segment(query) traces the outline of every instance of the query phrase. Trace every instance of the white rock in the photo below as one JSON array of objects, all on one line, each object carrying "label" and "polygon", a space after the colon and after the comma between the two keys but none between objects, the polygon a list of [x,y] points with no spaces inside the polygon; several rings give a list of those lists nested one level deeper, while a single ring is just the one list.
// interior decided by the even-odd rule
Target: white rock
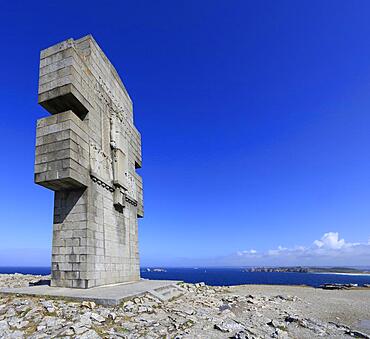
[{"label": "white rock", "polygon": [[85,332],[90,328],[88,328],[84,326],[81,323],[77,323],[73,325],[72,324],[71,328],[76,335],[77,335],[81,334]]},{"label": "white rock", "polygon": [[47,311],[47,312],[52,313],[56,312],[55,311],[55,308],[53,302],[51,301],[42,301],[41,303]]},{"label": "white rock", "polygon": [[102,316],[96,313],[91,313],[90,317],[94,320],[101,323],[105,321],[105,318]]},{"label": "white rock", "polygon": [[109,318],[114,321],[117,317],[116,313],[112,312],[111,311],[108,315]]},{"label": "white rock", "polygon": [[96,303],[91,301],[83,301],[81,305],[83,307],[89,308],[90,309],[94,309],[96,307]]},{"label": "white rock", "polygon": [[16,315],[16,312],[14,308],[12,307],[8,309],[5,315],[7,317],[12,317]]},{"label": "white rock", "polygon": [[29,321],[21,321],[17,323],[16,323],[14,327],[18,329],[21,329],[25,327],[29,324]]},{"label": "white rock", "polygon": [[86,313],[82,315],[79,317],[79,321],[72,325],[73,329],[75,327],[85,327],[90,328],[92,324],[92,322],[90,318],[91,314],[91,312],[86,312]]},{"label": "white rock", "polygon": [[25,338],[24,335],[25,334],[21,331],[17,330],[15,331],[10,333],[5,337],[8,339],[21,339]]},{"label": "white rock", "polygon": [[219,330],[223,332],[227,332],[240,331],[245,329],[245,327],[239,323],[234,321],[230,319],[226,319],[220,323],[215,324],[214,327],[214,328]]},{"label": "white rock", "polygon": [[69,328],[63,333],[67,336],[71,336],[76,333],[75,332],[72,328]]},{"label": "white rock", "polygon": [[9,326],[7,321],[6,320],[2,320],[1,322],[0,320],[0,337],[4,337],[5,339],[5,332],[6,334],[9,329]]},{"label": "white rock", "polygon": [[76,337],[76,338],[81,339],[98,339],[102,338],[93,330],[91,329],[87,331],[81,335]]},{"label": "white rock", "polygon": [[38,325],[37,327],[37,331],[44,331],[46,329],[46,325]]}]

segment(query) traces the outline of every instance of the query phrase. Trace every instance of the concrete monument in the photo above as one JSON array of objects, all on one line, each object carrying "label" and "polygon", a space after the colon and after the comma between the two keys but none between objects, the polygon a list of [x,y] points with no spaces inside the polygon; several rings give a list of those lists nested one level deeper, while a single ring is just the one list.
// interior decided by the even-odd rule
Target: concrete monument
[{"label": "concrete monument", "polygon": [[117,72],[90,34],[78,40],[69,39],[42,51],[40,59],[38,101],[52,115],[37,121],[35,168],[35,182],[54,191],[54,214],[52,256],[52,277],[51,286],[78,288],[87,288],[108,284],[139,280],[138,225],[137,217],[143,217],[143,191],[142,180],[135,170],[141,167],[141,137],[133,122],[133,109],[132,102]]}]

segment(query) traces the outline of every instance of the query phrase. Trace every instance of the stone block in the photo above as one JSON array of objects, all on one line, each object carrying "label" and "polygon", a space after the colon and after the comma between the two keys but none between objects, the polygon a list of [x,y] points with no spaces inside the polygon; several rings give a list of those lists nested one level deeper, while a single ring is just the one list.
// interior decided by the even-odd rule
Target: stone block
[{"label": "stone block", "polygon": [[121,187],[123,187],[126,191],[128,186],[127,184],[128,160],[126,156],[120,149],[116,149],[114,153],[113,164],[113,174],[114,176],[113,181],[114,185]]},{"label": "stone block", "polygon": [[[85,71],[81,67],[83,63],[73,44],[66,44],[55,53],[47,57],[41,58],[40,65],[43,70],[40,74],[38,101],[41,105],[51,113],[54,114],[69,110],[73,111],[83,119],[91,108],[91,105],[86,94],[87,88],[84,88],[81,72]],[[51,65],[56,63],[59,65],[64,63],[64,67],[53,71]],[[45,67],[49,67],[49,72],[46,74]]]},{"label": "stone block", "polygon": [[[57,118],[52,116],[38,120],[36,135],[38,142],[36,146],[35,167],[35,182],[38,184],[53,190],[61,190],[70,189],[88,186],[89,179],[88,166],[89,168],[88,152],[82,147],[77,146],[83,142],[87,143],[88,137],[87,132],[87,128],[72,111],[68,111],[59,114]],[[69,137],[72,133],[76,135],[77,143]]]}]

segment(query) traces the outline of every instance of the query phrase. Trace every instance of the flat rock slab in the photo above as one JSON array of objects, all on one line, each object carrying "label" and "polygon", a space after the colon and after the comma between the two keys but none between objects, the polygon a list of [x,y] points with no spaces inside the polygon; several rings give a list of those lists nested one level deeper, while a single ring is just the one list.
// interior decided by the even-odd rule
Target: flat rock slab
[{"label": "flat rock slab", "polygon": [[52,287],[45,285],[16,288],[0,288],[0,293],[5,294],[13,294],[48,297],[59,297],[72,300],[84,300],[93,301],[98,304],[107,305],[117,305],[123,301],[149,293],[164,301],[181,294],[181,288],[176,285],[181,281],[161,280],[139,280],[141,281],[118,284],[96,287],[88,289],[65,288],[59,287]]}]

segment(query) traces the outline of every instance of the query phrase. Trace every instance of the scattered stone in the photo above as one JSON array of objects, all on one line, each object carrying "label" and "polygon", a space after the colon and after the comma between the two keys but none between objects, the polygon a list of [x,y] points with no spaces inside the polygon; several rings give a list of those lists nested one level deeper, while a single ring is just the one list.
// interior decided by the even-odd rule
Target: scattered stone
[{"label": "scattered stone", "polygon": [[7,321],[6,320],[2,320],[1,322],[0,320],[0,338],[5,338],[9,331],[9,326]]},{"label": "scattered stone", "polygon": [[77,324],[71,326],[71,330],[72,329],[74,334],[78,335],[83,333],[87,331],[88,329],[89,328],[85,326],[81,323],[77,323]]},{"label": "scattered stone", "polygon": [[290,316],[285,317],[285,321],[289,323],[295,322],[299,322],[299,318],[298,317],[293,315],[288,315]]},{"label": "scattered stone", "polygon": [[251,337],[249,336],[248,336],[246,332],[242,331],[241,331],[237,333],[233,336],[229,338],[234,339],[248,339]]},{"label": "scattered stone", "polygon": [[26,327],[29,323],[30,322],[25,320],[23,321],[19,321],[17,322],[13,325],[11,326],[16,328],[18,329],[22,329]]},{"label": "scattered stone", "polygon": [[96,307],[96,303],[91,301],[83,301],[81,305],[83,307],[89,308],[90,309],[94,309]]},{"label": "scattered stone", "polygon": [[49,313],[53,313],[55,312],[55,308],[53,302],[51,301],[42,301],[41,303],[47,311]]},{"label": "scattered stone", "polygon": [[7,334],[6,338],[11,339],[23,339],[24,337],[24,333],[22,331],[16,330],[12,332],[8,334]]},{"label": "scattered stone", "polygon": [[349,289],[358,287],[358,284],[348,284],[330,283],[326,283],[328,284],[323,284],[319,286],[323,289],[332,290],[336,290]]},{"label": "scattered stone", "polygon": [[117,317],[116,313],[113,312],[109,312],[108,317],[110,319],[114,321]]},{"label": "scattered stone", "polygon": [[73,328],[69,328],[65,330],[64,334],[67,336],[71,336],[75,334],[75,332]]},{"label": "scattered stone", "polygon": [[195,286],[196,287],[198,288],[206,286],[204,282],[198,282],[200,283],[196,283]]},{"label": "scattered stone", "polygon": [[192,315],[196,312],[191,308],[186,306],[180,308],[176,308],[172,309],[172,311],[180,314]]},{"label": "scattered stone", "polygon": [[106,319],[102,316],[96,313],[91,313],[91,316],[90,314],[91,319],[92,319],[100,323],[104,322],[105,320]]},{"label": "scattered stone", "polygon": [[267,322],[267,325],[271,326],[275,328],[282,329],[286,330],[287,328],[285,324],[281,322],[274,319],[270,320],[272,321]]},{"label": "scattered stone", "polygon": [[233,320],[227,319],[221,322],[222,323],[216,324],[214,326],[214,328],[219,330],[223,332],[227,332],[240,331],[245,329],[245,327],[238,322],[237,322]]},{"label": "scattered stone", "polygon": [[359,338],[370,339],[370,336],[369,336],[366,334],[356,330],[349,330],[351,329],[347,330],[344,332],[352,337]]},{"label": "scattered stone", "polygon": [[223,304],[219,307],[219,311],[222,312],[227,311],[231,311],[231,306],[228,304]]},{"label": "scattered stone", "polygon": [[16,314],[16,312],[14,308],[13,307],[9,307],[11,308],[8,308],[7,312],[5,313],[5,317],[9,318],[15,316]]},{"label": "scattered stone", "polygon": [[126,301],[123,306],[126,311],[132,311],[134,308],[135,304],[131,301]]},{"label": "scattered stone", "polygon": [[91,329],[87,331],[81,335],[77,336],[76,339],[99,339],[102,337],[98,335],[97,332]]},{"label": "scattered stone", "polygon": [[240,295],[231,293],[229,288],[212,287],[201,284],[195,285],[182,283],[183,296],[175,300],[162,302],[149,294],[129,300],[116,307],[101,306],[89,301],[73,302],[64,300],[14,296],[0,296],[0,338],[14,338],[47,339],[55,337],[66,338],[123,338],[127,339],[140,338],[223,338],[246,339],[269,338],[355,338],[370,338],[367,334],[344,325],[331,322],[324,322],[308,316],[297,305],[305,306],[306,302],[292,295],[279,294],[270,296],[258,295]]},{"label": "scattered stone", "polygon": [[51,278],[50,275],[46,276],[38,275],[25,275],[17,273],[13,274],[0,274],[0,287],[16,288],[19,287],[27,287],[31,284],[35,284],[41,280],[47,280]]}]

